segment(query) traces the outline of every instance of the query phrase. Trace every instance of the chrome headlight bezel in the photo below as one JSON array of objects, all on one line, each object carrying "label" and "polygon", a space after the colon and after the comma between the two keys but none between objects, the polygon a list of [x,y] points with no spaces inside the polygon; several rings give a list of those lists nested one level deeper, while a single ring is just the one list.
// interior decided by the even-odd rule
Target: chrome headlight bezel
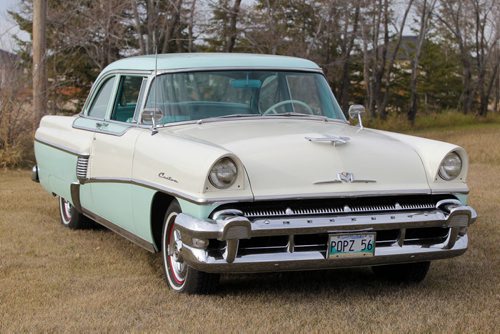
[{"label": "chrome headlight bezel", "polygon": [[439,171],[438,173],[440,178],[446,181],[451,181],[457,178],[462,172],[463,167],[463,163],[462,159],[458,153],[454,151],[452,151],[445,156],[442,161],[439,167]]},{"label": "chrome headlight bezel", "polygon": [[238,167],[235,161],[229,157],[223,157],[216,162],[212,167],[209,173],[208,178],[211,185],[218,189],[226,189],[230,187],[234,184],[237,179],[238,175]]}]

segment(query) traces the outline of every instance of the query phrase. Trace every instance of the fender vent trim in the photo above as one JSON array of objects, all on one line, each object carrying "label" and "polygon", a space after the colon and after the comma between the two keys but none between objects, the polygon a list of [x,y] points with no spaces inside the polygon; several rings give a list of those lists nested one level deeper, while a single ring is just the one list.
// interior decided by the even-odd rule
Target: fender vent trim
[{"label": "fender vent trim", "polygon": [[87,178],[87,172],[88,168],[89,158],[88,156],[79,156],[77,160],[76,171],[76,175],[79,181],[80,180],[86,180]]}]

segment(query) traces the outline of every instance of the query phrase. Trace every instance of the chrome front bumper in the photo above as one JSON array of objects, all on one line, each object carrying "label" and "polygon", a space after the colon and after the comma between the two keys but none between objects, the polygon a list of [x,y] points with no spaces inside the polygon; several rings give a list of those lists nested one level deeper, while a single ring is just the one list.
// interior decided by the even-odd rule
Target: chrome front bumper
[{"label": "chrome front bumper", "polygon": [[[250,220],[236,210],[225,210],[214,213],[213,219],[200,220],[183,213],[179,214],[175,223],[181,234],[182,245],[179,251],[183,261],[192,267],[201,271],[216,273],[230,272],[237,273],[284,271],[379,265],[398,263],[426,261],[453,257],[465,253],[468,244],[467,227],[476,220],[477,214],[473,208],[462,205],[457,201],[448,201],[437,204],[435,209],[376,213],[289,217],[275,217]],[[329,234],[352,232],[383,231],[385,230],[399,230],[398,236],[394,243],[375,248],[374,257],[326,259],[327,244],[323,250],[299,251],[294,248],[294,235]],[[263,236],[288,236],[288,244],[285,252],[273,252],[257,254],[238,254],[240,240]],[[445,240],[434,244],[405,244],[406,229],[429,228],[434,227],[450,229]],[[211,240],[220,242],[223,246],[219,255],[213,253],[208,246]]]}]

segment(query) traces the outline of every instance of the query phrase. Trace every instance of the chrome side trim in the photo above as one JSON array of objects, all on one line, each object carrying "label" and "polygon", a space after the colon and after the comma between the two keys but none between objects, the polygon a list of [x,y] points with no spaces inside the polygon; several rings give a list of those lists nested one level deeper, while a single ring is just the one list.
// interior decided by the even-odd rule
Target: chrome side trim
[{"label": "chrome side trim", "polygon": [[63,145],[56,144],[52,142],[35,138],[35,142],[46,145],[51,147],[65,152],[70,154],[84,157],[88,157],[89,155],[90,154],[86,153],[79,152],[73,149]]},{"label": "chrome side trim", "polygon": [[154,253],[158,251],[155,245],[147,241],[120,227],[109,221],[104,218],[97,215],[82,207],[81,211],[84,215],[104,226],[121,236],[152,253]]},{"label": "chrome side trim", "polygon": [[249,196],[231,197],[224,197],[212,199],[208,199],[194,196],[187,194],[178,190],[167,187],[149,182],[131,178],[91,178],[86,180],[85,179],[85,183],[124,183],[136,185],[141,186],[162,192],[166,193],[175,197],[181,198],[193,203],[200,204],[209,204],[223,202],[253,201],[253,197]]},{"label": "chrome side trim", "polygon": [[72,127],[75,129],[92,132],[97,133],[98,133],[120,137],[124,135],[128,130],[134,127],[136,127],[136,123],[130,123],[110,121],[109,120],[103,121],[102,119],[98,119],[85,116],[78,116],[81,118],[89,119],[103,122],[108,123],[116,123],[125,127],[121,132],[115,132],[106,130],[102,128],[92,127],[87,127],[76,125],[75,125],[73,121]]}]

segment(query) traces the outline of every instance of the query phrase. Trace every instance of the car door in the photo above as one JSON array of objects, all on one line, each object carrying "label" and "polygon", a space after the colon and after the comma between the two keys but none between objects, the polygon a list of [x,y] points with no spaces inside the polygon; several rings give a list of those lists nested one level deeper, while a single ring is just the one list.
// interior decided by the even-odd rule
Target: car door
[{"label": "car door", "polygon": [[93,129],[94,135],[89,162],[89,179],[91,202],[91,208],[88,208],[93,214],[131,233],[135,233],[132,206],[132,187],[131,180],[134,149],[136,140],[142,129],[137,128],[134,115],[140,104],[141,93],[145,85],[144,75],[136,74],[116,74],[103,79],[101,86],[86,112],[85,126]]}]

